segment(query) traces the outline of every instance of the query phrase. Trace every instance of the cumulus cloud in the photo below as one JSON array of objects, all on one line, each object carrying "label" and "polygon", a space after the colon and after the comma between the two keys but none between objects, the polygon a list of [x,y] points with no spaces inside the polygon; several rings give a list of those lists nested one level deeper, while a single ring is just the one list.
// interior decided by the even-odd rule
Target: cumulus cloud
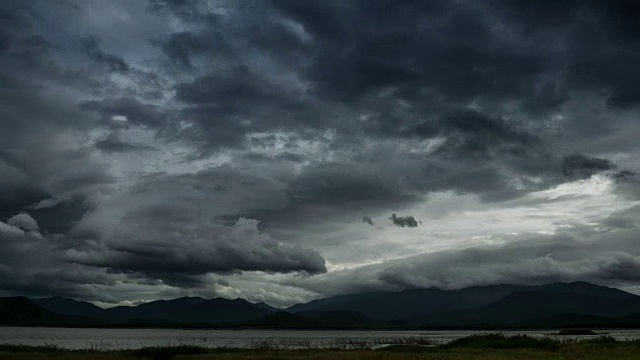
[{"label": "cumulus cloud", "polygon": [[38,231],[38,222],[29,215],[25,213],[21,213],[12,217],[7,220],[7,224],[17,227],[25,231]]},{"label": "cumulus cloud", "polygon": [[65,259],[70,262],[125,272],[136,272],[165,279],[178,275],[202,275],[208,273],[220,273],[242,271],[286,272],[303,271],[311,274],[326,272],[325,261],[317,252],[297,246],[279,242],[258,230],[258,221],[242,218],[230,226],[215,226],[173,236],[167,236],[149,229],[150,234],[123,234],[118,238],[106,240],[104,245],[87,251],[71,249],[66,252]]},{"label": "cumulus cloud", "polygon": [[2,245],[2,252],[0,252],[0,280],[3,284],[0,294],[13,294],[17,293],[32,296],[44,296],[57,293],[77,297],[87,297],[90,286],[84,286],[94,280],[94,284],[113,284],[113,281],[108,281],[104,275],[99,272],[83,269],[79,267],[65,263],[62,259],[60,250],[56,248],[58,239],[46,238],[34,229],[38,224],[26,218],[31,219],[28,214],[18,214],[17,218],[28,225],[32,230],[26,231],[15,226],[0,222],[0,241]]}]

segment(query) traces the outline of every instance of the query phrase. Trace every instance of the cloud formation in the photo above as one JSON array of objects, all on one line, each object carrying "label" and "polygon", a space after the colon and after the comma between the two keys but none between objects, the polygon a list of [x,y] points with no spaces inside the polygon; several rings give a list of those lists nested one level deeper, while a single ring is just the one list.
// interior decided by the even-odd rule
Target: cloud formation
[{"label": "cloud formation", "polygon": [[433,285],[449,287],[497,282],[533,282],[582,279],[640,291],[632,275],[638,255],[625,239],[639,227],[633,211],[638,199],[638,137],[640,33],[637,5],[629,1],[465,1],[271,1],[250,5],[240,2],[173,1],[49,2],[27,0],[0,4],[0,232],[1,293],[63,295],[109,303],[149,300],[150,294],[246,297],[281,305],[327,294]]},{"label": "cloud formation", "polygon": [[123,272],[135,272],[145,274],[170,282],[171,277],[177,275],[201,275],[209,273],[221,273],[239,271],[287,272],[302,271],[312,274],[326,272],[324,259],[315,251],[282,243],[258,231],[258,221],[242,218],[230,226],[213,226],[170,237],[162,233],[147,229],[151,233],[121,234],[116,238],[108,239],[98,247],[84,250],[70,249],[65,252],[64,259],[69,262]]},{"label": "cloud formation", "polygon": [[412,228],[418,226],[418,221],[412,216],[402,216],[398,217],[394,212],[391,217],[388,219],[392,220],[392,223],[397,226],[402,227],[408,227]]}]

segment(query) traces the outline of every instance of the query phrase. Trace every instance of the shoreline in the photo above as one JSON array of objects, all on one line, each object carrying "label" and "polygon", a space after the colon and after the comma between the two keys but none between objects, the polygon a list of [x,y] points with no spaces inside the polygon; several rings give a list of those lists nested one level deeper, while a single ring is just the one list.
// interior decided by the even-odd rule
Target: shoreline
[{"label": "shoreline", "polygon": [[188,359],[244,359],[248,360],[275,359],[336,359],[340,360],[361,359],[401,359],[434,358],[455,360],[460,359],[507,359],[514,358],[527,359],[560,358],[600,359],[623,358],[640,358],[640,340],[620,341],[607,336],[599,336],[591,339],[573,341],[548,338],[536,338],[525,336],[506,336],[498,334],[474,335],[457,339],[447,344],[410,343],[390,345],[373,349],[355,348],[325,348],[278,349],[266,346],[252,349],[220,348],[209,348],[200,346],[182,345],[159,347],[149,347],[132,350],[71,350],[53,346],[36,346],[0,345],[0,359],[57,359],[61,358],[81,360],[97,358],[107,360],[134,359],[154,359],[159,360]]}]

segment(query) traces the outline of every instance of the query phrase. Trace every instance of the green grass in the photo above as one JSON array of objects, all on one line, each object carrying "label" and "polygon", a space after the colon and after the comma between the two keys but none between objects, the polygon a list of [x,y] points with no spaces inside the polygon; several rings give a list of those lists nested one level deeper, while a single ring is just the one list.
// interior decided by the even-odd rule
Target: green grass
[{"label": "green grass", "polygon": [[334,360],[383,359],[388,360],[432,359],[449,360],[475,359],[480,360],[535,359],[640,359],[640,340],[632,341],[619,341],[607,336],[603,336],[586,340],[566,340],[520,336],[507,337],[501,334],[489,334],[485,335],[475,335],[459,339],[445,345],[429,346],[417,344],[393,345],[378,350],[310,349],[295,350],[259,349],[233,349],[223,348],[213,349],[196,346],[184,345],[165,347],[151,347],[134,350],[112,351],[80,350],[68,350],[53,346],[43,346],[35,347],[11,345],[0,345],[0,359],[31,360],[59,360],[63,359],[76,360],[182,360],[186,359],[199,360],[211,359],[232,360],[291,360],[295,359]]}]

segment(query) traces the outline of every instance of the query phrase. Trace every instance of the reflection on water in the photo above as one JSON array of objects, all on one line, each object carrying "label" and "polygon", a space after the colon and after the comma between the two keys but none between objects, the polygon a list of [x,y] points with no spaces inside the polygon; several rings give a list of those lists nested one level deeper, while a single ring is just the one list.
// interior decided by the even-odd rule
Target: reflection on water
[{"label": "reflection on water", "polygon": [[[287,330],[190,330],[168,329],[99,329],[65,328],[9,327],[0,327],[0,344],[37,345],[54,345],[65,348],[106,350],[131,349],[153,346],[193,345],[209,347],[260,348],[327,348],[378,347],[407,340],[424,343],[429,342],[435,344],[445,343],[461,337],[477,334],[495,333],[499,331],[307,331]],[[518,335],[528,335],[534,337],[551,337],[561,339],[574,339],[589,338],[594,336],[557,336],[553,330],[532,330],[530,331],[500,331],[507,336]],[[598,330],[597,334],[605,334],[619,340],[640,339],[640,330]]]}]

